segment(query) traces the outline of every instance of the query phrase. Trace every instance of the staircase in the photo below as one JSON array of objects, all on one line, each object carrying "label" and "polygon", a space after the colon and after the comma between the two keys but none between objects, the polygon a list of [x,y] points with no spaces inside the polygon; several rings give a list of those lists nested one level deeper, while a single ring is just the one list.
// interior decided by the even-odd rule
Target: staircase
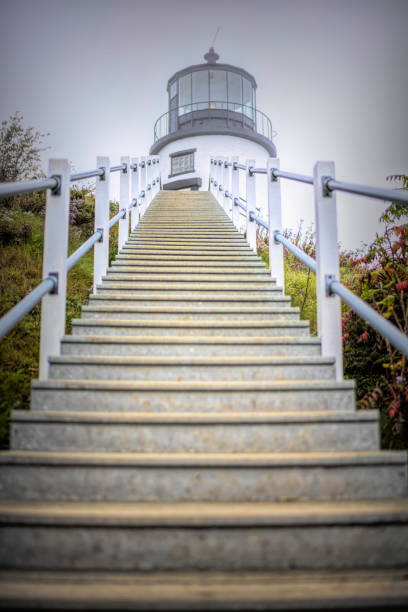
[{"label": "staircase", "polygon": [[405,453],[379,451],[377,412],[355,410],[353,382],[335,382],[333,360],[320,357],[320,340],[311,336],[305,323],[213,197],[205,192],[160,192],[110,269],[62,345],[61,355],[50,359],[50,380],[33,382],[31,410],[12,412],[12,450],[1,454],[0,511],[0,597],[3,608],[214,610],[219,609],[366,609],[408,606],[408,510]]}]

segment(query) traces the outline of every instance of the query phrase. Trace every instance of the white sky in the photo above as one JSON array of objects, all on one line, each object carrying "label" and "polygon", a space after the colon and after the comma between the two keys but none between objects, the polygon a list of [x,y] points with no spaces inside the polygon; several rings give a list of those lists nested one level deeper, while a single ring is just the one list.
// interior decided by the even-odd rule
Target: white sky
[{"label": "white sky", "polygon": [[[334,159],[338,179],[387,187],[385,179],[388,174],[408,173],[407,103],[408,85],[408,0],[166,0],[0,0],[0,119],[5,119],[18,109],[23,113],[25,124],[52,134],[46,142],[51,146],[45,157],[69,157],[77,172],[94,167],[96,155],[109,155],[115,164],[121,155],[140,155],[146,153],[152,143],[154,122],[167,108],[166,80],[176,71],[190,64],[201,63],[218,25],[222,27],[216,45],[221,61],[243,67],[254,75],[258,83],[257,106],[269,116],[278,135],[276,141],[282,169],[311,175],[316,159]],[[384,205],[380,202],[339,194],[339,235],[344,248],[355,248],[372,239],[378,229],[377,219]],[[313,199],[310,187],[283,182],[284,225],[294,227],[302,217],[307,226],[313,219]]]}]

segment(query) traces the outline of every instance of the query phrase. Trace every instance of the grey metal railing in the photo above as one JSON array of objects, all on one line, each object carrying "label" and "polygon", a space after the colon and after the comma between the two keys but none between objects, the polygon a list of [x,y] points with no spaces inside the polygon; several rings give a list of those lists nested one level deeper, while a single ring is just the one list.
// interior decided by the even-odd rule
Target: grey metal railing
[{"label": "grey metal railing", "polygon": [[271,121],[267,115],[255,107],[250,105],[245,105],[238,103],[219,100],[211,100],[203,102],[196,102],[178,106],[162,114],[156,121],[154,125],[154,142],[172,133],[189,125],[194,125],[194,121],[206,119],[210,121],[224,119],[226,124],[237,125],[243,128],[252,130],[271,141],[276,133],[273,131]]},{"label": "grey metal railing", "polygon": [[[43,301],[40,348],[40,378],[48,378],[48,357],[52,354],[59,354],[59,344],[65,329],[65,309],[66,275],[81,258],[94,247],[94,291],[107,269],[109,261],[109,230],[119,221],[118,251],[122,248],[129,235],[129,210],[131,214],[131,229],[134,229],[160,187],[159,159],[155,157],[132,158],[132,164],[127,156],[121,159],[121,164],[110,167],[109,158],[97,157],[97,169],[70,174],[68,160],[49,160],[49,177],[28,181],[0,184],[0,198],[8,198],[22,193],[47,191],[45,232],[44,237],[44,263],[43,268],[49,271],[39,285],[34,289],[0,319],[0,339],[10,332],[42,299]],[[73,253],[67,258],[66,248],[68,239],[69,183],[80,181],[97,177],[95,200],[95,232]],[[109,175],[114,172],[121,172],[120,183],[120,211],[109,220]],[[129,190],[133,198],[129,203]]]},{"label": "grey metal railing", "polygon": [[[335,357],[337,378],[342,379],[341,305],[333,296],[340,298],[404,355],[408,358],[408,337],[364,301],[345,287],[339,280],[339,262],[337,248],[337,226],[335,192],[339,191],[408,205],[408,193],[400,190],[385,189],[334,180],[334,164],[327,162],[320,162],[316,164],[313,177],[279,170],[279,160],[270,158],[265,168],[256,167],[254,160],[247,160],[246,164],[239,163],[237,156],[227,163],[224,157],[210,158],[210,174],[209,187],[239,230],[239,217],[235,216],[234,210],[239,208],[245,211],[247,239],[252,249],[257,252],[255,223],[269,231],[269,250],[270,268],[280,285],[284,285],[283,247],[292,253],[317,275],[317,301],[319,334],[322,338],[322,355]],[[318,258],[317,262],[282,235],[281,199],[279,178],[313,185],[315,194],[315,212],[319,231],[316,237]],[[255,178],[257,174],[267,176],[268,205],[269,223],[255,213]],[[239,195],[238,170],[245,171],[247,205],[243,204]],[[330,198],[330,208],[327,207],[327,198]],[[232,209],[225,201],[232,201]]]}]

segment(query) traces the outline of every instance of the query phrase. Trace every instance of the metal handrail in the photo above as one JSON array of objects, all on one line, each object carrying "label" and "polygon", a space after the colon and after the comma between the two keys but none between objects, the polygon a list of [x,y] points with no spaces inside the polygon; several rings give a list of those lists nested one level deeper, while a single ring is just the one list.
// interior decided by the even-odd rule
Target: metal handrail
[{"label": "metal handrail", "polygon": [[328,294],[332,293],[336,294],[354,310],[394,346],[399,350],[408,358],[408,337],[404,334],[394,325],[382,316],[364,301],[349,290],[337,279],[329,279],[327,283]]},{"label": "metal handrail", "polygon": [[34,289],[30,292],[19,302],[6,313],[0,320],[0,339],[7,335],[19,322],[22,319],[37,305],[46,294],[51,293],[56,289],[58,282],[56,276],[48,276]]},{"label": "metal handrail", "polygon": [[329,192],[335,191],[335,190],[382,200],[393,201],[405,204],[408,204],[408,193],[401,190],[384,189],[351,183],[338,181],[330,177],[324,178],[324,188]]},{"label": "metal handrail", "polygon": [[[154,142],[171,133],[176,132],[178,128],[172,130],[171,119],[173,113],[178,125],[178,119],[192,113],[197,113],[209,111],[208,117],[214,116],[214,111],[225,111],[227,112],[227,119],[234,119],[234,116],[230,117],[228,113],[233,113],[242,117],[240,120],[244,125],[245,119],[253,122],[254,131],[271,141],[276,134],[272,127],[271,121],[267,115],[254,106],[241,104],[237,102],[222,100],[207,100],[209,101],[195,102],[177,106],[163,113],[156,121],[154,125]],[[179,109],[190,109],[185,112],[179,113]],[[162,123],[165,123],[165,130],[161,129]],[[206,104],[206,106],[199,108],[198,107]],[[266,129],[263,128],[266,124]]]},{"label": "metal handrail", "polygon": [[239,197],[238,199],[237,197],[233,199],[234,205],[238,206],[240,208],[246,212],[247,212],[247,207],[243,204],[242,203]]},{"label": "metal handrail", "polygon": [[[25,315],[29,313],[41,300],[44,296],[55,291],[58,286],[58,277],[51,274],[4,315],[0,320],[0,339],[9,333]],[[0,199],[23,193],[48,190],[59,191],[61,184],[60,176],[52,176],[44,179],[37,179],[30,181],[15,182],[0,184]],[[99,229],[66,259],[66,266],[67,272],[98,242],[103,239],[103,230]],[[70,175],[70,182],[76,181],[98,176],[102,177],[106,174],[103,167]],[[127,209],[123,208],[109,222],[109,230],[121,219],[126,216]],[[138,201],[146,196],[143,189],[137,197],[133,198],[128,207],[129,209],[137,205]],[[110,172],[127,171],[128,165],[124,163],[110,168]],[[130,166],[134,170],[138,168],[136,163]],[[156,180],[152,181],[154,186],[159,180],[159,176]],[[152,190],[150,183],[145,189]],[[141,162],[140,166],[144,168],[144,162]]]},{"label": "metal handrail", "polygon": [[120,171],[126,172],[127,168],[127,164],[125,163],[123,163],[118,165],[110,167],[110,173]]},{"label": "metal handrail", "polygon": [[269,229],[269,225],[261,218],[258,216],[252,211],[249,212],[250,221],[254,221],[266,229]]},{"label": "metal handrail", "polygon": [[98,169],[72,174],[70,177],[70,181],[72,182],[86,179],[99,176],[102,177],[105,175],[105,169],[103,168],[98,168]]},{"label": "metal handrail", "polygon": [[[403,354],[408,358],[408,337],[364,301],[349,290],[333,275],[327,274],[325,278],[325,284],[327,295],[336,294],[351,308],[365,320]],[[399,191],[370,187],[337,181],[329,176],[323,177],[320,189],[329,197],[331,191],[337,190],[389,201],[408,203],[408,193]],[[318,265],[316,261],[283,236],[279,230],[275,230],[272,237],[270,225],[250,209],[248,216],[248,208],[242,204],[239,197],[235,197],[227,190],[224,195],[231,198],[234,204],[246,212],[250,222],[254,221],[259,225],[269,231],[269,239],[281,244],[312,271],[317,274]],[[281,178],[314,185],[315,181],[312,177],[304,175],[286,172],[275,168],[270,168],[271,180]],[[233,170],[241,169],[248,172],[249,180],[254,180],[254,174],[267,174],[268,170],[264,168],[248,167],[235,161],[232,165]],[[212,157],[211,164],[217,166],[220,160]],[[216,185],[216,181],[212,180],[213,184]]]},{"label": "metal handrail", "polygon": [[121,209],[109,222],[109,229],[110,229],[122,218],[126,215],[126,209]]},{"label": "metal handrail", "polygon": [[[324,188],[327,193],[334,191],[340,191],[382,200],[398,202],[404,204],[408,204],[408,192],[401,190],[393,190],[374,187],[358,184],[338,181],[330,177],[324,177]],[[314,178],[311,176],[288,172],[276,169],[271,169],[272,178],[282,178],[312,185],[314,184]],[[248,167],[244,164],[234,162],[233,165],[234,170],[239,169],[248,170],[250,175],[257,174],[267,174],[267,168]]]},{"label": "metal handrail", "polygon": [[13,182],[0,184],[0,199],[1,199],[25,193],[40,191],[45,191],[46,189],[50,189],[54,190],[59,188],[59,179],[56,177],[50,177],[43,179],[37,179],[24,182]]},{"label": "metal handrail", "polygon": [[103,237],[103,230],[98,230],[88,239],[72,254],[68,257],[67,262],[67,271],[71,270],[71,269],[82,257],[84,255],[93,247],[95,243],[101,241]]},{"label": "metal handrail", "polygon": [[271,171],[273,178],[277,179],[278,178],[283,178],[295,181],[313,185],[313,177],[305,175],[287,172],[276,169],[272,169]]},{"label": "metal handrail", "polygon": [[301,261],[315,273],[317,272],[317,265],[316,261],[312,258],[290,241],[285,238],[279,231],[274,231],[274,240],[282,244],[285,248],[291,252]]}]

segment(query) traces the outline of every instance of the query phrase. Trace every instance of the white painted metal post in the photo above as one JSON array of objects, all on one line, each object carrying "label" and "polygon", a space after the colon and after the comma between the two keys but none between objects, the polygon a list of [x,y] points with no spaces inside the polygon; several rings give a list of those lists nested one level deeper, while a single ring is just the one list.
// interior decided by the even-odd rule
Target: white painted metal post
[{"label": "white painted metal post", "polygon": [[125,210],[126,212],[123,218],[119,219],[118,236],[118,252],[120,251],[128,239],[129,231],[129,161],[129,157],[125,156],[120,158],[121,164],[126,164],[126,170],[121,171],[120,180],[120,210]]},{"label": "white painted metal post", "polygon": [[284,273],[283,246],[274,240],[274,232],[278,230],[281,234],[282,228],[281,189],[280,180],[272,177],[272,169],[280,169],[280,160],[275,158],[268,158],[267,163],[267,183],[268,205],[269,241],[269,260],[271,276],[275,278],[278,286],[284,287]]},{"label": "white painted metal post", "polygon": [[160,159],[158,155],[157,158],[157,169],[158,185],[158,191],[162,190],[161,189],[161,176]]},{"label": "white painted metal post", "polygon": [[49,159],[48,176],[58,176],[60,183],[60,188],[53,192],[47,189],[43,255],[43,278],[53,275],[57,280],[57,286],[54,293],[43,296],[41,310],[40,352],[39,373],[40,380],[47,380],[49,372],[48,357],[60,354],[60,343],[65,331],[66,295],[67,261],[70,192],[70,166],[67,159]]},{"label": "white painted metal post", "polygon": [[156,163],[155,166],[155,175],[156,185],[155,194],[157,194],[159,192],[160,188],[160,179],[159,162],[159,158],[157,155],[155,158]]},{"label": "white painted metal post", "polygon": [[[131,200],[136,199],[139,193],[139,171],[138,158],[133,157],[131,160],[131,166],[136,165],[136,169],[132,167],[131,174]],[[139,199],[135,207],[134,205],[131,210],[131,232],[135,229],[138,224],[139,218]]]},{"label": "white painted metal post", "polygon": [[228,197],[226,197],[226,192],[230,190],[229,169],[229,160],[226,156],[223,161],[223,175],[222,184],[224,189],[223,196],[223,207],[228,216],[230,216],[230,201]]},{"label": "white painted metal post", "polygon": [[217,193],[215,185],[215,183],[217,180],[217,168],[218,168],[216,159],[214,156],[213,160],[212,169],[212,174],[213,182],[211,186],[211,190],[214,197],[217,198]]},{"label": "white painted metal post", "polygon": [[101,284],[102,278],[106,273],[109,263],[109,221],[110,209],[109,205],[110,163],[109,157],[97,156],[97,168],[104,168],[104,176],[96,178],[95,203],[95,231],[102,230],[103,234],[102,239],[94,245],[94,264],[93,293],[97,294],[97,286]]},{"label": "white painted metal post", "polygon": [[251,213],[255,214],[256,196],[256,176],[249,171],[250,167],[255,167],[255,160],[250,159],[245,161],[247,166],[246,175],[246,191],[247,223],[247,241],[250,247],[255,253],[257,252],[256,235],[256,224],[255,220],[251,220]]},{"label": "white painted metal post", "polygon": [[239,232],[240,226],[240,208],[234,204],[234,199],[239,197],[239,168],[234,169],[234,163],[239,163],[239,156],[233,156],[231,160],[232,161],[231,178],[232,204],[232,220],[235,227]]},{"label": "white painted metal post", "polygon": [[152,195],[152,199],[155,197],[156,193],[156,160],[154,156],[152,159],[152,189],[151,193]]},{"label": "white painted metal post", "polygon": [[328,277],[339,279],[339,262],[338,249],[336,192],[326,192],[324,185],[325,177],[335,178],[335,167],[333,162],[317,162],[314,168],[314,187],[316,235],[317,273],[316,277],[317,291],[318,332],[322,343],[322,355],[335,358],[336,380],[343,380],[343,366],[341,320],[341,305],[340,298],[335,295],[328,295],[327,286]]},{"label": "white painted metal post", "polygon": [[[152,198],[152,162],[150,157],[148,157],[146,161],[146,211],[149,206],[151,202]],[[150,184],[150,189],[148,189],[148,188]]]},{"label": "white painted metal post", "polygon": [[222,184],[222,177],[223,167],[222,169],[223,163],[223,157],[219,156],[217,162],[218,163],[217,170],[217,194],[216,196],[219,203],[222,204],[222,199],[223,195],[219,188]]},{"label": "white painted metal post", "polygon": [[146,195],[146,157],[141,155],[140,160],[140,179],[139,186],[140,192],[143,191],[145,192],[145,196],[142,199],[140,205],[140,218],[142,218],[146,210],[146,204],[147,200]]},{"label": "white painted metal post", "polygon": [[213,170],[214,166],[212,161],[214,157],[210,156],[209,167],[209,192],[212,193],[213,193],[213,181],[212,183],[213,175]]}]

